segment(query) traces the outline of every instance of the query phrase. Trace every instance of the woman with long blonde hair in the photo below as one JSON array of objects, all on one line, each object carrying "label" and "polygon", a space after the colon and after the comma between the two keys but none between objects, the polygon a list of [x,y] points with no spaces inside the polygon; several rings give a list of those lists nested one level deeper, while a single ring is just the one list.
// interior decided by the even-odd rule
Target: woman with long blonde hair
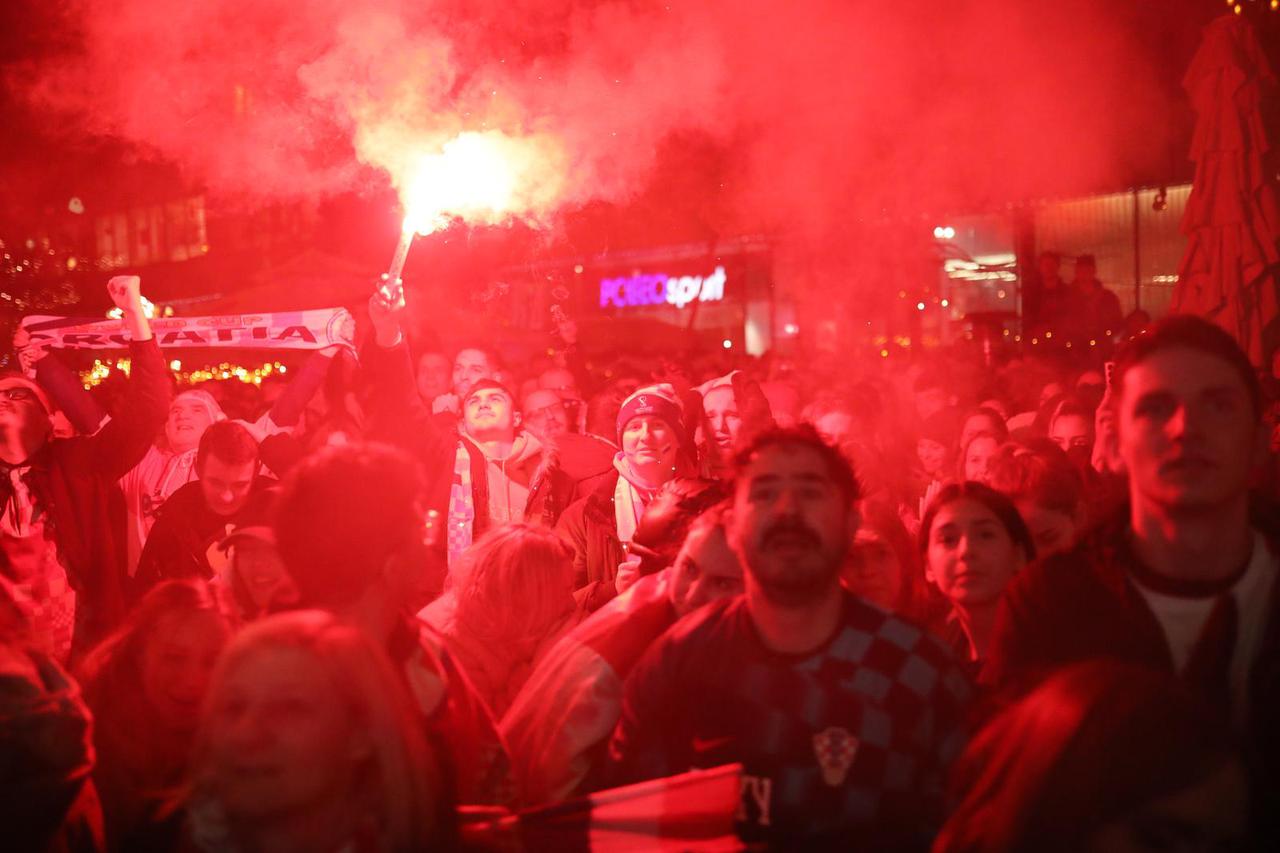
[{"label": "woman with long blonde hair", "polygon": [[408,691],[382,650],[357,629],[322,611],[298,611],[271,616],[248,627],[231,642],[215,669],[196,742],[188,810],[192,839],[199,850],[245,853],[272,850],[324,853],[339,850],[397,853],[446,847],[453,835],[442,816],[446,802],[439,769]]},{"label": "woman with long blonde hair", "polygon": [[584,615],[574,601],[572,552],[562,539],[550,529],[525,523],[510,523],[492,529],[469,550],[451,573],[450,589],[438,607],[428,608],[426,619],[439,630],[449,651],[456,657],[496,718],[503,714],[543,653]]}]

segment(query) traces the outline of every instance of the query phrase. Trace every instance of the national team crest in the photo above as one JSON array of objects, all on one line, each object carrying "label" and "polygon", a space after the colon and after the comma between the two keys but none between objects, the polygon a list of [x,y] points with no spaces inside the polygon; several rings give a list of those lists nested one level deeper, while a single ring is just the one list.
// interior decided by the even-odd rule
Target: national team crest
[{"label": "national team crest", "polygon": [[833,726],[813,736],[813,746],[825,783],[834,787],[843,783],[856,755],[859,744],[858,739],[845,729]]}]

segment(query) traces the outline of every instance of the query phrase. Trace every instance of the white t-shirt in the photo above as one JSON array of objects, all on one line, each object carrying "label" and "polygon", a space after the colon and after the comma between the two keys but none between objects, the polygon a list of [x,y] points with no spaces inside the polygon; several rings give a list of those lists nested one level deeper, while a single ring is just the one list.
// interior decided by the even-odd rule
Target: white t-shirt
[{"label": "white t-shirt", "polygon": [[[1237,722],[1243,725],[1247,714],[1249,674],[1257,658],[1266,628],[1271,606],[1273,586],[1280,569],[1280,557],[1270,551],[1263,536],[1255,530],[1251,558],[1246,570],[1230,590],[1237,607],[1237,635],[1233,653],[1230,677],[1233,713]],[[1218,595],[1194,598],[1172,596],[1149,589],[1135,579],[1135,586],[1148,604],[1162,628],[1177,672],[1183,672],[1217,600]]]}]

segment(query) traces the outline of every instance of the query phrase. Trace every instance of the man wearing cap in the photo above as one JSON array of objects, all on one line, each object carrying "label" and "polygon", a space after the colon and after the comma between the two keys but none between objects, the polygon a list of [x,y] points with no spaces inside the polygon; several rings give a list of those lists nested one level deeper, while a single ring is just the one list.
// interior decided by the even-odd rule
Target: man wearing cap
[{"label": "man wearing cap", "polygon": [[492,525],[516,520],[553,526],[570,497],[573,483],[560,467],[554,447],[522,428],[513,393],[506,386],[490,377],[466,381],[460,429],[450,426],[427,409],[416,390],[409,353],[402,336],[400,318],[405,307],[402,288],[381,288],[369,302],[376,343],[365,356],[374,383],[377,426],[380,436],[412,451],[423,464],[428,490],[427,508],[441,513],[446,521],[448,555],[451,564]]},{"label": "man wearing cap", "polygon": [[614,470],[600,480],[589,493],[566,509],[557,527],[575,551],[576,586],[580,589],[592,588],[587,594],[589,609],[595,609],[615,595],[618,566],[625,558],[625,544],[630,542],[646,506],[661,487],[675,476],[694,476],[696,453],[686,424],[683,404],[670,383],[642,387],[624,400],[615,423],[620,449],[614,459]]},{"label": "man wearing cap", "polygon": [[100,639],[123,616],[125,549],[118,522],[122,512],[116,480],[139,461],[164,420],[169,391],[164,363],[142,308],[139,277],[117,275],[107,284],[112,300],[123,312],[124,327],[129,336],[132,365],[127,394],[114,418],[93,435],[62,439],[51,437],[49,404],[40,388],[21,374],[0,376],[0,550],[0,568],[32,608],[34,629],[64,661],[73,647],[80,651]]}]

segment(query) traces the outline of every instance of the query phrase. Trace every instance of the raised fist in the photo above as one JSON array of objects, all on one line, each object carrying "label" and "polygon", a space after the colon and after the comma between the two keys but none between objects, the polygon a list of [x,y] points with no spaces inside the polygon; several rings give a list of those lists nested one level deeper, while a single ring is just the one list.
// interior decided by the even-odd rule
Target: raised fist
[{"label": "raised fist", "polygon": [[108,292],[116,306],[126,313],[142,314],[142,299],[140,289],[140,277],[131,275],[113,276],[107,284]]}]

